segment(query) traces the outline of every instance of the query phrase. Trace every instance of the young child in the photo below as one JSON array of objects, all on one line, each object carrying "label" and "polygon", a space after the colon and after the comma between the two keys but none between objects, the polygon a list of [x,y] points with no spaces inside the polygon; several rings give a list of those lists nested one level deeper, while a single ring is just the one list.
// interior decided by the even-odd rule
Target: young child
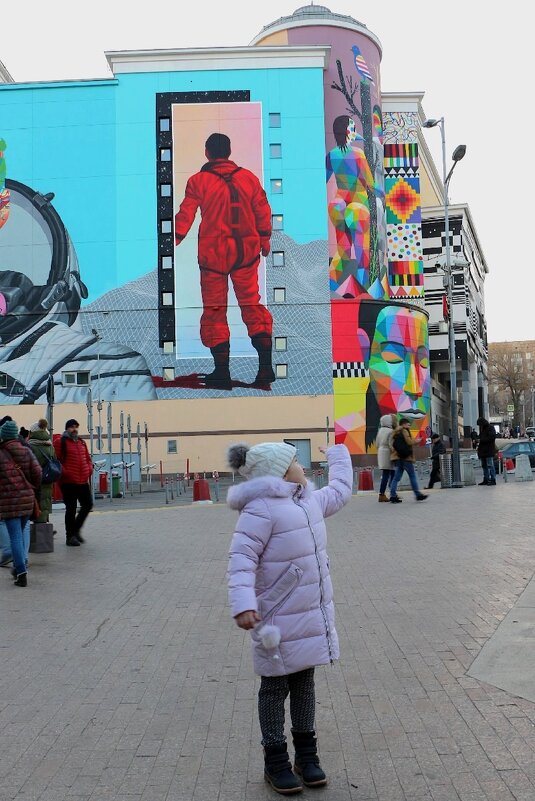
[{"label": "young child", "polygon": [[337,444],[326,451],[329,467],[329,485],[317,491],[307,482],[293,446],[282,443],[265,443],[251,447],[242,444],[231,446],[228,455],[230,466],[248,480],[228,490],[228,504],[241,513],[231,545],[228,575],[231,611],[238,627],[251,630],[255,672],[262,677],[259,695],[259,717],[265,756],[265,779],[278,793],[289,794],[302,791],[301,782],[291,769],[284,732],[284,703],[289,693],[295,759],[294,768],[306,786],[321,786],[328,782],[318,759],[315,731],[315,705],[314,666],[330,663],[340,655],[334,622],[333,592],[326,549],[326,530],[324,518],[335,513],[347,503],[352,494],[352,466],[347,447]]}]

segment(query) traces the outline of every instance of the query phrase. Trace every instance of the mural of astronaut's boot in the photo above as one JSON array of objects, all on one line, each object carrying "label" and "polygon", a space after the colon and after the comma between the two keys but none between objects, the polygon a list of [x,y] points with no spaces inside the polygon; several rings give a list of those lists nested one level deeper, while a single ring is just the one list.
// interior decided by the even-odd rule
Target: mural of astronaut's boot
[{"label": "mural of astronaut's boot", "polygon": [[215,369],[210,373],[205,375],[203,380],[206,387],[216,389],[232,389],[232,383],[229,366],[230,350],[230,345],[229,340],[216,345],[210,349],[214,360]]},{"label": "mural of astronaut's boot", "polygon": [[259,358],[259,368],[254,383],[261,386],[266,385],[270,385],[275,379],[275,374],[272,365],[272,338],[270,334],[266,333],[261,333],[251,337],[252,346],[257,350]]}]

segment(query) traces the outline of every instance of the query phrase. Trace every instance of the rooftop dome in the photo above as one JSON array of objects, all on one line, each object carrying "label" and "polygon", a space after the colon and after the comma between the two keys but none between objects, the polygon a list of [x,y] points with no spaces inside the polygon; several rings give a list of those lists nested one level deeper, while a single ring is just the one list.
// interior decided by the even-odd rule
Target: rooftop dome
[{"label": "rooftop dome", "polygon": [[365,24],[348,15],[332,12],[328,7],[312,3],[296,9],[291,15],[283,16],[263,27],[261,31],[253,40],[251,44],[259,43],[265,36],[278,30],[305,25],[330,25],[357,30],[375,41],[380,49],[380,43],[376,36],[369,30]]}]

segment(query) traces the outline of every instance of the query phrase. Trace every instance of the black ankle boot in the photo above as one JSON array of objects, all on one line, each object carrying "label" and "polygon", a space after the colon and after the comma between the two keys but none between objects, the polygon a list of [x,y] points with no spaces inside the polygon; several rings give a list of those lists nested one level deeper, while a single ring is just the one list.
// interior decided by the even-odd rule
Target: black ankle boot
[{"label": "black ankle boot", "polygon": [[25,587],[27,586],[27,573],[22,573],[17,575],[14,581],[14,585],[16,586]]},{"label": "black ankle boot", "polygon": [[259,368],[254,383],[259,384],[269,384],[275,380],[275,374],[272,365],[272,338],[270,334],[266,333],[262,333],[251,337],[251,341],[259,356]]},{"label": "black ankle boot", "polygon": [[264,778],[276,792],[287,795],[301,792],[303,788],[299,780],[292,771],[291,764],[289,760],[286,743],[274,746],[266,746],[264,749],[265,759]]},{"label": "black ankle boot", "polygon": [[230,352],[230,343],[227,341],[219,344],[210,349],[214,360],[214,365],[215,369],[210,373],[205,375],[203,381],[207,388],[228,389],[232,389],[232,383],[229,366]]},{"label": "black ankle boot", "polygon": [[299,732],[292,730],[292,734],[295,750],[295,759],[294,770],[302,779],[305,785],[311,787],[318,787],[327,784],[327,779],[325,774],[320,765],[319,757],[317,751],[317,742],[314,731],[308,732]]}]

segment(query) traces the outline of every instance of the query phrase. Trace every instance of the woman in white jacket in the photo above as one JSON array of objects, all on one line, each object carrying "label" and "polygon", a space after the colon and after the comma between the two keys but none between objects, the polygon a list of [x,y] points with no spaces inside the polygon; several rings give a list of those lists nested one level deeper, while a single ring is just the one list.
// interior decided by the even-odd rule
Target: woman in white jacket
[{"label": "woman in white jacket", "polygon": [[385,493],[387,487],[392,481],[394,474],[394,469],[391,460],[391,448],[393,429],[397,427],[397,418],[395,414],[385,414],[380,419],[380,427],[376,438],[376,442],[378,450],[378,467],[382,470],[382,474],[378,501],[387,503],[389,499]]}]

